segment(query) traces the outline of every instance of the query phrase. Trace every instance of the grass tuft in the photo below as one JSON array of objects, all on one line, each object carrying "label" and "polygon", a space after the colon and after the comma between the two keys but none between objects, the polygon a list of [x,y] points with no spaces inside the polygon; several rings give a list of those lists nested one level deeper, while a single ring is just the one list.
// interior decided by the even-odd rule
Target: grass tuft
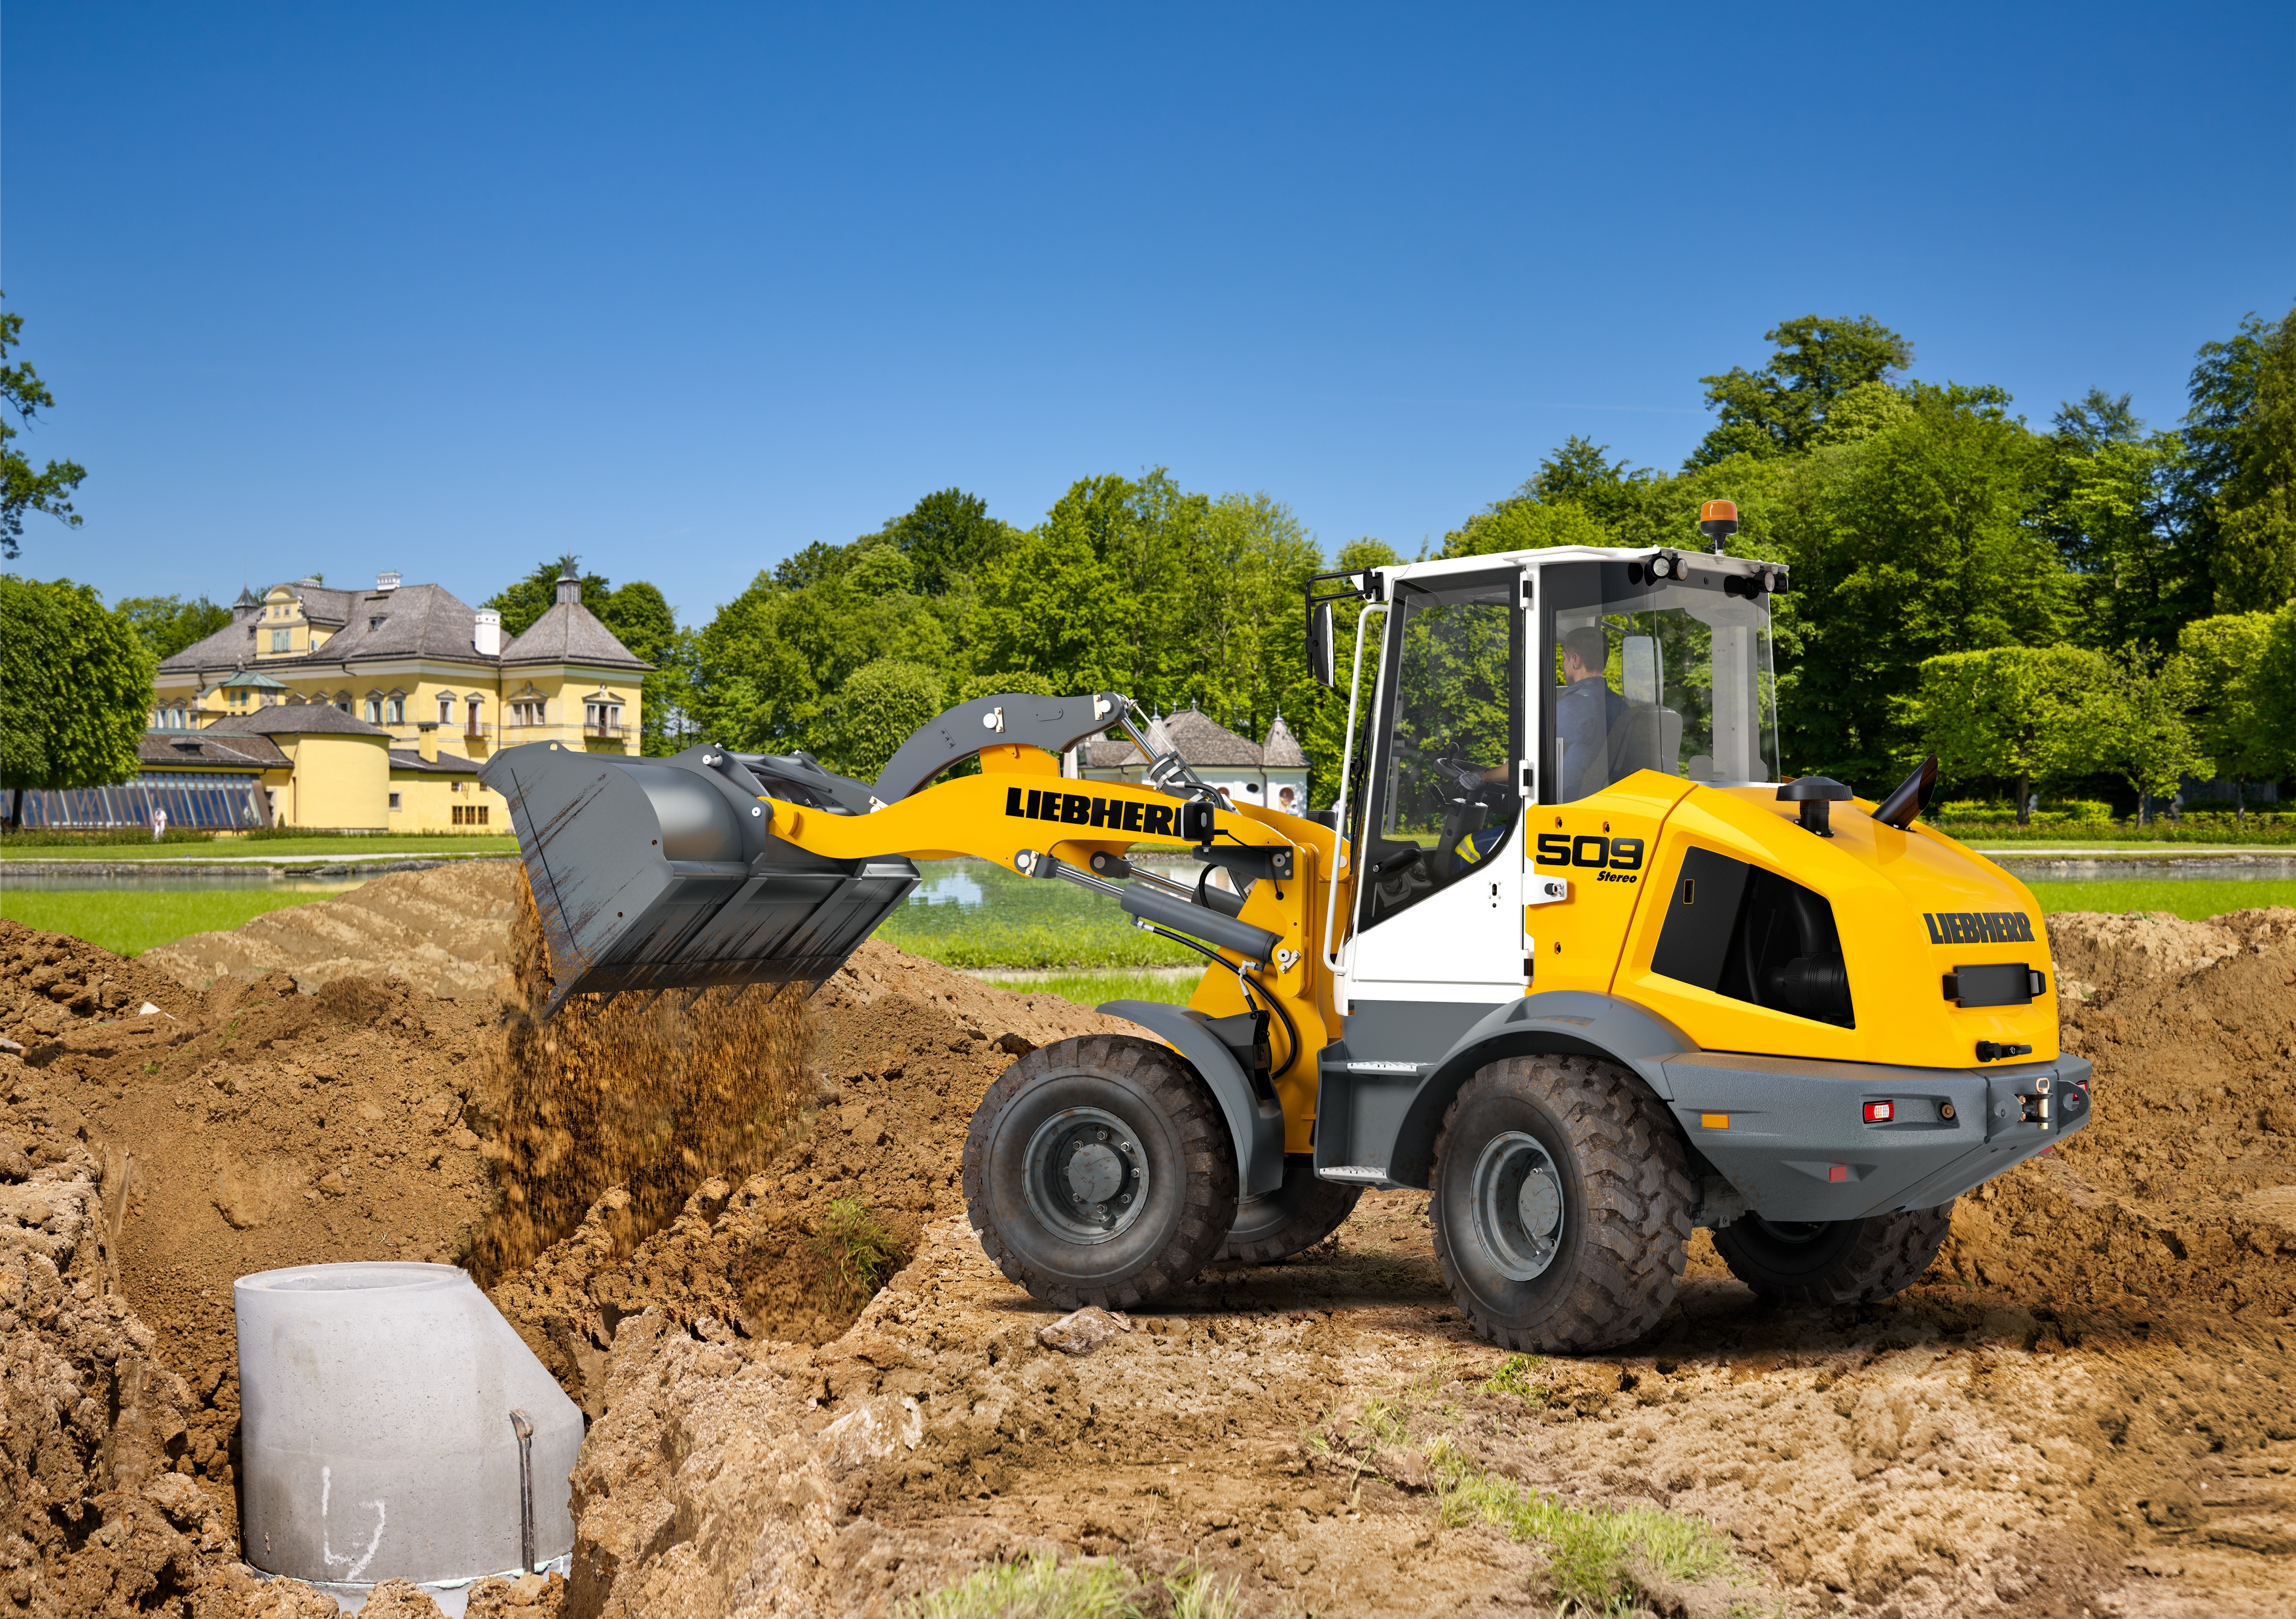
[{"label": "grass tuft", "polygon": [[1152,1613],[1172,1619],[1234,1619],[1241,1612],[1238,1579],[1223,1580],[1194,1563],[1145,1586],[1120,1565],[1094,1560],[1062,1563],[1050,1553],[1038,1553],[1017,1561],[985,1566],[939,1590],[898,1604],[897,1619],[1142,1619]]},{"label": "grass tuft", "polygon": [[832,1198],[815,1239],[816,1251],[830,1268],[832,1287],[847,1303],[859,1304],[872,1298],[898,1263],[898,1240],[878,1222],[866,1205],[856,1198]]},{"label": "grass tuft", "polygon": [[1513,1541],[1541,1542],[1550,1560],[1548,1576],[1557,1595],[1597,1613],[1634,1612],[1646,1568],[1677,1584],[1694,1585],[1734,1572],[1728,1538],[1713,1525],[1651,1507],[1572,1508],[1505,1479],[1473,1469],[1453,1452],[1430,1458],[1438,1464],[1455,1459],[1456,1468],[1440,1494],[1439,1520],[1450,1527],[1481,1522],[1501,1527]]},{"label": "grass tuft", "polygon": [[1549,1395],[1549,1389],[1533,1381],[1533,1375],[1541,1362],[1541,1356],[1514,1353],[1506,1357],[1494,1374],[1480,1386],[1485,1394],[1513,1395],[1535,1405],[1544,1405]]}]

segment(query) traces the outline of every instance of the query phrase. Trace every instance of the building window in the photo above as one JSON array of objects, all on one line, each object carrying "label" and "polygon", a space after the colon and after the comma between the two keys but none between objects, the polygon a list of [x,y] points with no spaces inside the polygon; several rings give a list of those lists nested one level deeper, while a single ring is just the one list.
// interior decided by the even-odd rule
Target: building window
[{"label": "building window", "polygon": [[482,703],[480,699],[470,698],[467,703],[467,736],[478,739],[483,735],[482,713]]},{"label": "building window", "polygon": [[348,715],[352,711],[353,700],[350,694],[347,692],[340,695],[332,705],[340,711]]},{"label": "building window", "polygon": [[511,703],[511,723],[516,726],[541,726],[545,724],[546,702],[542,699],[526,699]]},{"label": "building window", "polygon": [[394,725],[403,725],[406,722],[406,703],[403,696],[394,694],[386,700],[385,707],[386,723]]},{"label": "building window", "polygon": [[401,794],[396,790],[389,793],[389,810],[395,813],[402,809]]},{"label": "building window", "polygon": [[451,808],[451,824],[461,825],[483,826],[488,824],[488,806],[482,805],[466,806],[457,804]]},{"label": "building window", "polygon": [[443,726],[451,724],[453,721],[454,699],[448,695],[442,695],[438,699],[439,724]]},{"label": "building window", "polygon": [[365,717],[368,724],[379,725],[383,722],[383,699],[379,696],[372,695],[366,699]]},{"label": "building window", "polygon": [[290,650],[290,642],[291,632],[283,629],[273,629],[270,637],[270,650],[275,653],[281,653]]},{"label": "building window", "polygon": [[586,703],[585,724],[586,729],[602,735],[619,736],[621,731],[622,705],[617,702],[594,701]]}]

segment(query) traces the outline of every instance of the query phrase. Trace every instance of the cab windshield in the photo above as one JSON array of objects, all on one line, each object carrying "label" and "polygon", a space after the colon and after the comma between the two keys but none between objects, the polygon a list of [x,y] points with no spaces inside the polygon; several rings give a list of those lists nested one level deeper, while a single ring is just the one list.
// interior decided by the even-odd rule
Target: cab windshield
[{"label": "cab windshield", "polygon": [[1542,610],[1554,664],[1542,685],[1546,746],[1541,800],[1557,804],[1586,797],[1642,769],[1705,783],[1767,782],[1777,777],[1776,708],[1767,599],[1728,594],[1723,574],[1701,572],[1693,557],[1687,580],[1644,581],[1638,566],[1610,561],[1558,564],[1543,570]]}]

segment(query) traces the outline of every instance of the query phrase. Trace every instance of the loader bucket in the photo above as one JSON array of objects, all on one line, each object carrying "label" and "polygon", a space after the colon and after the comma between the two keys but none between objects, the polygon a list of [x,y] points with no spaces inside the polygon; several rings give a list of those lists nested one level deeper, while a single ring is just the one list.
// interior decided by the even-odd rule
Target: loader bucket
[{"label": "loader bucket", "polygon": [[504,749],[480,769],[480,781],[506,798],[549,948],[554,986],[545,1018],[570,994],[753,984],[805,983],[809,992],[833,973],[919,880],[915,866],[899,857],[838,862],[809,854],[773,837],[763,793],[843,814],[866,803],[866,789],[824,773],[808,758],[734,756],[705,745],[666,759],[592,754],[550,742]]}]

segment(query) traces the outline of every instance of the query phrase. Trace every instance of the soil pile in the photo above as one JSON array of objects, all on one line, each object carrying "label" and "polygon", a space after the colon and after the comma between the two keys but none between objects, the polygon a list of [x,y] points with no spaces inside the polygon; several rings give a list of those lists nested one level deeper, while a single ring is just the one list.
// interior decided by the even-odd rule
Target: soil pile
[{"label": "soil pile", "polygon": [[[152,1334],[158,1355],[189,1391],[174,1466],[216,1490],[215,1511],[227,1538],[236,1533],[233,1492],[238,1395],[231,1284],[243,1273],[293,1264],[369,1258],[463,1261],[495,1198],[473,1124],[485,1117],[476,1084],[498,1011],[423,994],[401,981],[344,977],[307,995],[281,972],[251,983],[226,976],[197,998],[169,983],[152,993],[165,1012],[74,1018],[7,1065],[11,1097],[53,1121],[110,1169],[111,1214],[116,1227],[115,1289]],[[84,964],[100,957],[114,984],[133,982],[136,967],[57,936],[0,923],[0,1002],[63,957]]]},{"label": "soil pile", "polygon": [[2141,1312],[2152,1301],[2209,1302],[2245,1321],[2282,1317],[2296,1310],[2296,909],[2243,911],[2200,924],[2161,915],[2053,918],[2064,1048],[2094,1062],[2095,1123],[2063,1146],[1963,1201],[1939,1264],[1960,1280],[1983,1283],[2029,1306],[2075,1304]]},{"label": "soil pile", "polygon": [[87,1019],[135,1014],[147,1002],[170,1013],[181,1013],[193,1002],[176,982],[142,962],[120,958],[69,935],[39,932],[0,918],[0,1035],[24,1048],[35,1045]]},{"label": "soil pile", "polygon": [[115,1151],[107,1173],[100,1145],[73,1110],[32,1094],[20,1063],[0,1058],[0,1593],[20,1612],[45,1615],[107,1614],[163,1607],[200,1615],[237,1614],[249,1582],[230,1570],[233,1513],[228,1487],[199,1479],[189,1459],[186,1418],[199,1403],[121,1293],[111,1239],[121,1217],[124,1165]]},{"label": "soil pile", "polygon": [[140,963],[197,993],[226,975],[250,981],[278,971],[288,974],[308,993],[345,977],[396,977],[430,995],[486,1001],[506,994],[514,906],[526,887],[522,869],[515,860],[485,860],[376,878],[335,900],[291,906],[257,917],[236,930],[192,935],[144,953]]},{"label": "soil pile", "polygon": [[[881,1281],[912,1254],[925,1222],[962,1209],[958,1167],[964,1133],[980,1095],[1018,1054],[1070,1034],[1131,1027],[1054,996],[1009,994],[871,940],[805,1006],[811,1023],[811,1066],[789,1072],[803,1093],[784,1092],[778,1075],[751,1069],[748,1099],[793,1104],[776,1119],[762,1114],[756,1143],[778,1148],[766,1173],[734,1174],[740,1139],[717,1120],[709,1135],[724,1157],[682,1167],[709,1171],[699,1185],[668,1173],[644,1185],[607,1192],[577,1230],[521,1274],[502,1276],[494,1301],[593,1416],[603,1409],[603,1355],[621,1319],[657,1306],[705,1331],[815,1344],[843,1332]],[[546,1076],[522,1068],[512,1086],[537,1096],[532,1112],[582,1110],[594,1094],[578,1063]],[[593,1048],[595,1015],[570,1003],[530,1041],[557,1038],[562,1056]],[[664,1192],[676,1219],[660,1230]]]}]

